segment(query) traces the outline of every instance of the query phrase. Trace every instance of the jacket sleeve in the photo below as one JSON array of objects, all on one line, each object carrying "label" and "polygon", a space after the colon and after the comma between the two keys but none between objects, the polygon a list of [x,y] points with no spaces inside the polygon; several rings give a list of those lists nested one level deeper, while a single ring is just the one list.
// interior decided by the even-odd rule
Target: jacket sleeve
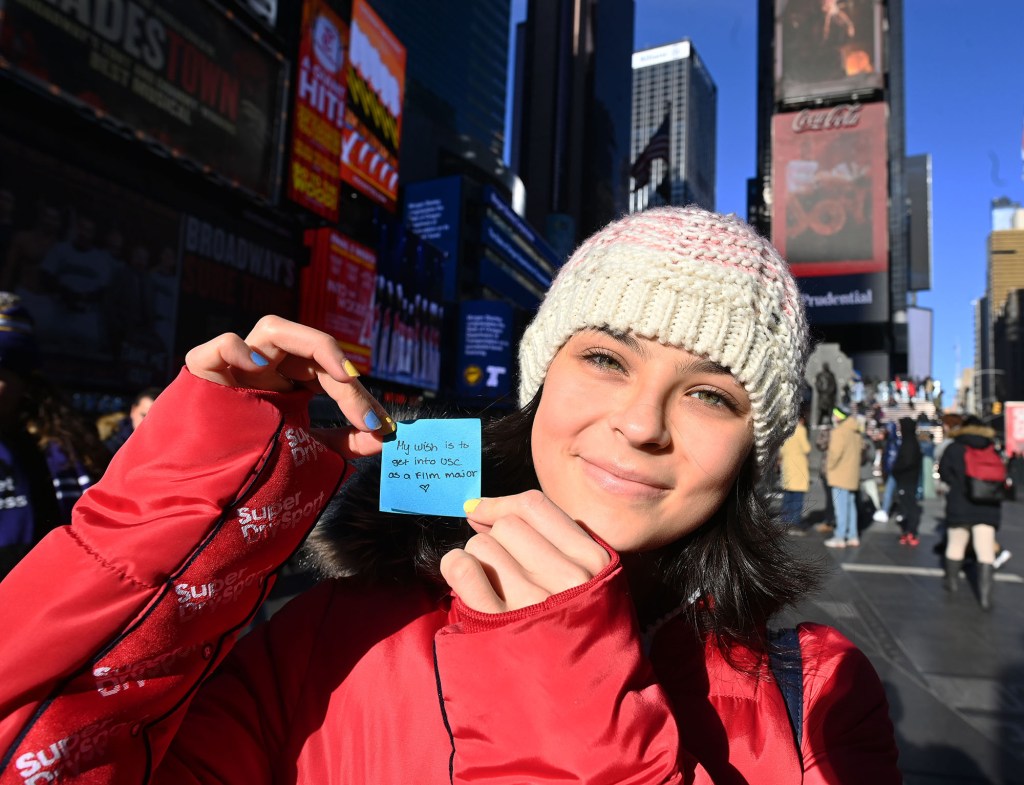
[{"label": "jacket sleeve", "polygon": [[625,577],[616,559],[589,583],[552,597],[540,605],[495,616],[473,612],[456,600],[457,622],[441,630],[435,639],[435,660],[442,708],[452,741],[452,782],[461,785],[469,783],[681,783],[679,736],[672,710],[642,649]]},{"label": "jacket sleeve", "polygon": [[804,623],[800,627],[804,685],[804,724],[802,750],[805,772],[803,785],[841,785],[870,782],[874,785],[897,785],[903,781],[897,765],[898,753],[884,689],[878,676],[866,656],[837,630],[821,625]]},{"label": "jacket sleeve", "polygon": [[0,585],[0,628],[8,632],[0,660],[0,783],[61,780],[97,783],[145,782],[173,736],[196,688],[225,656],[270,589],[276,571],[296,549],[346,472],[344,461],[308,435],[307,392],[283,394],[228,388],[183,373],[155,402],[150,415],[113,460],[105,476],[76,504],[71,525],[52,531]]}]

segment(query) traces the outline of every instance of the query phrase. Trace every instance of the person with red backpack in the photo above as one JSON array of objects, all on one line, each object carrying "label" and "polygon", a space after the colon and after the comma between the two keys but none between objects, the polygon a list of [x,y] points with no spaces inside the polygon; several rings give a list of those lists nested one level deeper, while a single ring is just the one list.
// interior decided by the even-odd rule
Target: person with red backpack
[{"label": "person with red backpack", "polygon": [[995,537],[1001,521],[1002,487],[1005,483],[1005,467],[994,447],[994,430],[985,426],[976,416],[967,416],[961,427],[952,433],[953,442],[943,451],[939,467],[940,477],[948,487],[946,498],[946,522],[948,541],[945,553],[945,571],[944,588],[950,593],[957,592],[957,582],[968,542],[972,543],[978,562],[978,598],[981,609],[991,611],[994,577]]}]

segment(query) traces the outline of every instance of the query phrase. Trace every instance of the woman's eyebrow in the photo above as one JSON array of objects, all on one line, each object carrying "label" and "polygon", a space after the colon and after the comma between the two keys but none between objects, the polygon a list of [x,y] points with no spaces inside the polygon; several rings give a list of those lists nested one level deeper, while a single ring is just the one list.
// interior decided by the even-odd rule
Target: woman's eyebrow
[{"label": "woman's eyebrow", "polygon": [[683,361],[678,364],[679,371],[683,374],[690,373],[702,373],[732,376],[732,372],[725,366],[719,363],[706,358],[698,358],[687,361]]}]

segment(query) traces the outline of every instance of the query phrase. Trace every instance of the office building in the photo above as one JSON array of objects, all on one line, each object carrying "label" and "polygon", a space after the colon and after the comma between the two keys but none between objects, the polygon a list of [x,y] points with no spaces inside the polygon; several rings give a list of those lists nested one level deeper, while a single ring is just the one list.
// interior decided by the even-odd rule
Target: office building
[{"label": "office building", "polygon": [[627,211],[630,142],[631,66],[634,19],[634,0],[593,0],[584,4],[571,0],[529,0],[526,19],[517,29],[516,60],[516,92],[512,147],[513,165],[526,187],[526,215],[529,222],[542,231],[563,258],[579,240]]},{"label": "office building", "polygon": [[717,87],[690,40],[683,41],[635,52],[632,61],[633,86],[632,107],[630,213],[661,204],[696,204],[710,210],[715,209],[715,176]]}]

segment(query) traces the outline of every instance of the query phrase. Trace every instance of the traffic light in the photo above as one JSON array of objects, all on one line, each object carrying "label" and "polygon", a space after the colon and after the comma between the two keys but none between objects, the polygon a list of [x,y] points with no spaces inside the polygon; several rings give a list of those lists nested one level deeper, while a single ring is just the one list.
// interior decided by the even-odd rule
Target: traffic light
[{"label": "traffic light", "polygon": [[1003,406],[1002,402],[998,401],[993,401],[991,407],[991,413],[994,415],[998,415],[1002,414]]}]

